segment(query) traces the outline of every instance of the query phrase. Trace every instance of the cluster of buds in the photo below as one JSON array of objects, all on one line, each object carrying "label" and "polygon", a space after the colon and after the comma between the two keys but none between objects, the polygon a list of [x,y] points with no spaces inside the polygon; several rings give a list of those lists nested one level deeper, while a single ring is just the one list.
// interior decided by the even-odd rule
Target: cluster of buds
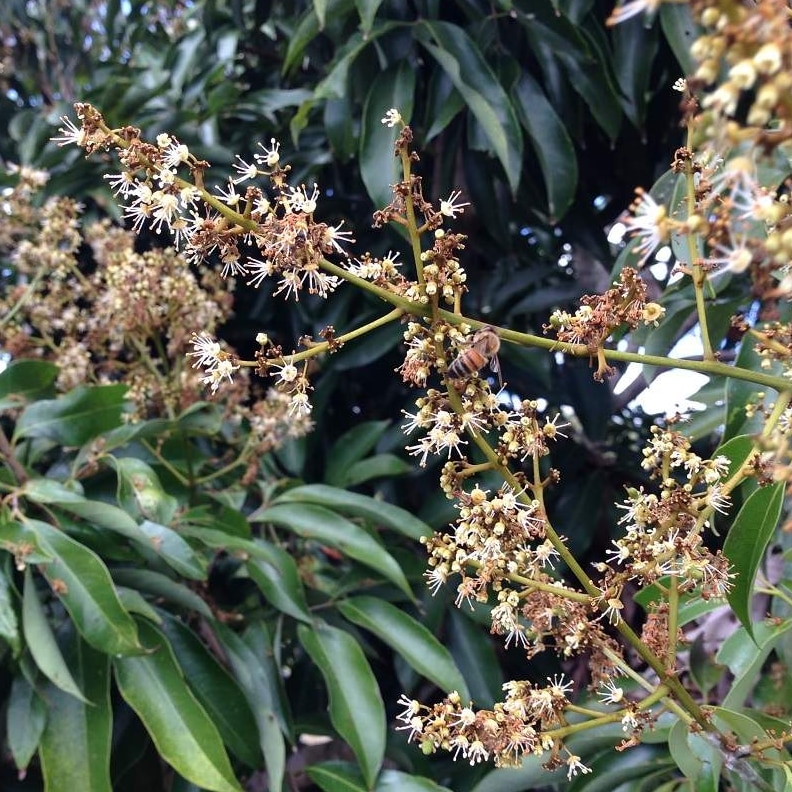
[{"label": "cluster of buds", "polygon": [[[705,32],[692,44],[691,53],[700,62],[693,78],[704,86],[717,85],[702,101],[704,109],[710,111],[710,123],[719,127],[718,133],[729,142],[744,140],[748,130],[755,142],[768,147],[775,147],[792,135],[792,112],[787,97],[792,84],[792,32],[789,27],[788,4],[783,0],[769,0],[749,5],[721,0],[694,0],[692,6]],[[735,115],[739,104],[744,97],[749,99],[745,117],[747,127],[730,121]],[[778,122],[772,132],[763,129],[772,119]],[[725,79],[721,79],[723,65],[728,69]]]}]

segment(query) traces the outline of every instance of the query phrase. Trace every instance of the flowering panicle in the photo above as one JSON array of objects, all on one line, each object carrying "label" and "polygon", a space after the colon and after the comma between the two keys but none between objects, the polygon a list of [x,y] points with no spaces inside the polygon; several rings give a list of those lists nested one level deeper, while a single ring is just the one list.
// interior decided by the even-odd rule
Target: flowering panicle
[{"label": "flowering panicle", "polygon": [[526,755],[545,757],[545,767],[550,770],[566,766],[568,778],[591,772],[564,744],[562,738],[553,736],[553,730],[567,725],[564,715],[573,685],[562,676],[547,678],[548,686],[538,687],[527,681],[512,681],[503,685],[505,697],[503,702],[496,703],[492,710],[473,710],[472,705],[464,706],[458,693],[453,692],[442,701],[429,707],[403,695],[398,702],[405,708],[396,718],[402,724],[396,729],[409,731],[409,741],[418,740],[424,753],[429,754],[441,749],[452,753],[455,759],[459,757],[473,765],[491,758],[496,766],[506,767],[519,766]]},{"label": "flowering panicle", "polygon": [[[216,255],[222,266],[222,277],[247,275],[249,284],[258,287],[267,276],[277,278],[276,292],[299,299],[301,291],[325,297],[338,286],[338,278],[321,270],[321,262],[331,254],[346,256],[343,245],[352,241],[350,233],[313,219],[320,193],[319,188],[287,185],[288,168],[280,164],[279,145],[274,139],[248,162],[238,157],[233,169],[239,174],[211,192],[202,187],[208,164],[194,156],[186,146],[168,134],[159,135],[155,144],[146,143],[134,127],[110,130],[99,113],[90,104],[75,105],[81,128],[65,118],[59,145],[75,143],[90,153],[100,149],[116,148],[125,170],[108,178],[116,195],[127,203],[124,212],[136,232],[148,225],[157,233],[169,231],[189,261],[202,262]],[[251,180],[268,177],[273,192],[269,195]],[[244,192],[237,189],[246,184]]]}]

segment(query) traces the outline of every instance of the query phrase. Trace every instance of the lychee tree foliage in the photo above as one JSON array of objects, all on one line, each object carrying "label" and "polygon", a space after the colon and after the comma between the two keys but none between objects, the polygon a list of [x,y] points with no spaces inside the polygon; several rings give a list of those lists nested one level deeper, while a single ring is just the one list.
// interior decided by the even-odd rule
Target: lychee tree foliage
[{"label": "lychee tree foliage", "polygon": [[[0,377],[2,478],[0,609],[6,703],[4,789],[185,789],[585,789],[790,789],[787,577],[782,514],[789,467],[788,105],[792,50],[785,3],[645,2],[604,9],[593,3],[428,4],[413,15],[399,3],[76,6],[65,14],[11,7],[4,54],[7,102],[20,108],[7,128],[23,164],[9,168],[0,241],[4,263],[0,342],[12,361]],[[645,383],[665,367],[707,374],[706,412],[647,425],[613,396],[613,384],[626,363],[642,363]],[[632,238],[617,257],[602,238],[627,181],[639,189],[624,223]],[[658,180],[625,163],[644,135],[646,149],[670,143],[681,118],[683,137],[657,157],[669,168]],[[670,359],[667,352],[693,326],[702,343],[698,359]],[[55,134],[41,110],[77,97]],[[503,391],[486,369],[498,343],[499,338]],[[376,208],[372,231],[359,216],[369,199]]]}]

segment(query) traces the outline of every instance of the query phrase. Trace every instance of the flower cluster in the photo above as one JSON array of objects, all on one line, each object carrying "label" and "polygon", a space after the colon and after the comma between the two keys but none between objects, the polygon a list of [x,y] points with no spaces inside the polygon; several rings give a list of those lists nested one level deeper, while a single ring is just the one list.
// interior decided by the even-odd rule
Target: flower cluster
[{"label": "flower cluster", "polygon": [[544,332],[554,331],[561,342],[585,345],[592,354],[597,354],[600,359],[595,378],[600,380],[614,372],[605,362],[601,355],[605,342],[616,329],[622,327],[634,329],[640,324],[655,324],[664,314],[664,308],[647,300],[646,286],[636,270],[626,267],[619,273],[618,281],[602,295],[587,295],[581,298],[581,307],[573,314],[558,310],[552,314]]},{"label": "flower cluster", "polygon": [[497,766],[508,767],[520,765],[525,755],[547,756],[544,765],[549,770],[566,766],[568,779],[591,772],[564,744],[561,738],[553,735],[553,729],[565,726],[564,712],[568,705],[572,684],[562,676],[547,679],[547,687],[535,686],[527,681],[514,681],[504,684],[505,698],[490,710],[475,710],[470,706],[463,706],[459,694],[454,692],[431,708],[404,696],[399,701],[405,709],[396,717],[403,725],[396,728],[409,731],[409,741],[418,740],[424,753],[429,754],[441,749],[463,758],[473,765],[491,758]]},{"label": "flower cluster", "polygon": [[[277,279],[276,292],[298,299],[303,290],[325,297],[338,285],[338,278],[321,270],[320,265],[331,254],[346,256],[343,245],[353,240],[340,224],[333,227],[314,219],[320,193],[316,184],[309,190],[305,185],[291,186],[287,183],[288,168],[280,165],[279,144],[273,140],[248,162],[237,157],[236,176],[212,192],[203,187],[207,163],[197,158],[186,146],[168,134],[159,135],[155,144],[142,140],[138,129],[131,127],[111,131],[98,111],[89,104],[76,104],[80,127],[64,117],[59,145],[74,143],[91,153],[103,149],[116,149],[125,170],[108,178],[114,193],[126,202],[125,214],[138,232],[146,223],[156,232],[168,231],[190,262],[203,262],[216,255],[222,265],[222,276],[247,275],[249,284],[257,287],[269,276]],[[270,194],[252,181],[261,177],[269,179]],[[250,182],[242,193],[237,186]]]},{"label": "flower cluster", "polygon": [[728,561],[719,553],[713,553],[704,545],[702,535],[714,512],[726,513],[731,500],[724,491],[722,481],[728,470],[728,458],[720,456],[708,461],[692,452],[689,440],[679,432],[654,426],[644,456],[642,466],[661,482],[659,495],[630,488],[626,501],[619,507],[625,512],[620,521],[626,534],[613,542],[613,549],[607,553],[613,568],[602,564],[598,567],[606,573],[603,591],[619,591],[627,580],[636,580],[642,585],[648,585],[667,575],[675,575],[679,580],[682,590],[698,589],[704,599],[725,596],[732,584]]}]

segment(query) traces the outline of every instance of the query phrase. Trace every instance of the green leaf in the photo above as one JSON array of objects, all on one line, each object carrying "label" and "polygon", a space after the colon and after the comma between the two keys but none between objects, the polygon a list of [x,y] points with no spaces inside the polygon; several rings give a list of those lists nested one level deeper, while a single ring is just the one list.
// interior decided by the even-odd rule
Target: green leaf
[{"label": "green leaf", "polygon": [[237,683],[191,630],[179,620],[170,615],[163,615],[163,628],[183,672],[196,696],[217,727],[224,742],[236,756],[252,768],[257,768],[261,764],[262,756],[259,744],[258,727],[246,697]]},{"label": "green leaf", "polygon": [[[765,422],[761,410],[756,410],[751,417],[746,417],[746,406],[757,403],[758,399],[757,394],[758,388],[754,383],[728,378],[726,385],[726,408],[727,412],[726,425],[724,432],[724,440],[728,440],[739,434],[751,434],[760,432]],[[755,349],[755,345],[748,340],[741,343],[735,362],[735,366],[754,371],[764,371],[771,374],[780,374],[778,370],[769,369],[765,370],[762,366],[762,359]],[[767,395],[767,399],[774,400],[774,393],[771,389]]]},{"label": "green leaf", "polygon": [[324,29],[326,22],[327,0],[312,0],[312,4],[318,20],[320,30]]},{"label": "green leaf", "polygon": [[445,22],[423,20],[416,25],[415,36],[444,70],[482,128],[503,168],[513,193],[517,191],[521,178],[523,143],[522,135],[515,111],[506,93],[474,41],[458,26]]},{"label": "green leaf", "polygon": [[36,360],[17,360],[10,363],[5,369],[0,372],[0,400],[12,395],[21,397],[25,400],[31,401],[44,393],[48,393],[58,374],[59,370],[55,364],[46,361]]},{"label": "green leaf", "polygon": [[89,647],[73,633],[66,643],[65,654],[91,704],[87,704],[51,685],[44,693],[48,706],[47,723],[41,739],[40,756],[45,786],[49,790],[79,790],[83,792],[111,792],[110,763],[112,728],[112,713],[110,697],[109,657]]},{"label": "green leaf", "polygon": [[155,471],[142,460],[132,457],[119,458],[108,456],[107,461],[116,470],[118,477],[118,503],[127,513],[136,518],[144,517],[156,523],[167,525],[171,523],[178,507],[178,501],[172,496],[166,494]]},{"label": "green leaf", "polygon": [[[335,760],[309,766],[306,771],[311,780],[326,792],[368,792],[369,789],[357,767],[349,763]],[[389,769],[382,771],[378,776],[372,792],[451,792],[446,787],[442,787],[427,778]]]},{"label": "green leaf", "polygon": [[244,639],[223,625],[216,623],[211,626],[220,645],[228,659],[237,681],[244,692],[256,718],[261,747],[265,760],[271,789],[281,789],[285,770],[285,758],[286,752],[283,734],[292,732],[282,687],[282,673],[273,660],[273,646],[264,628],[260,623],[246,632]]},{"label": "green leaf", "polygon": [[87,702],[70,671],[59,648],[40,602],[30,567],[26,567],[23,592],[23,633],[29,650],[38,668],[54,685],[83,702]]},{"label": "green leaf", "polygon": [[121,414],[124,403],[125,385],[108,385],[104,386],[82,386],[54,400],[37,401],[25,409],[17,421],[15,437],[45,438],[65,446],[80,446],[104,432],[121,424]]},{"label": "green leaf", "polygon": [[736,579],[727,597],[734,612],[749,634],[753,636],[753,626],[750,608],[755,577],[768,545],[776,530],[784,501],[785,487],[783,481],[761,488],[749,495],[737,516],[724,542],[723,553],[729,560]]},{"label": "green leaf", "polygon": [[487,632],[477,625],[465,614],[452,610],[450,616],[450,625],[448,638],[446,642],[455,661],[469,687],[472,698],[479,706],[486,707],[501,699],[503,679],[501,667]]},{"label": "green leaf", "polygon": [[92,551],[43,521],[29,520],[24,524],[36,535],[38,545],[52,554],[52,560],[40,569],[68,611],[81,634],[90,645],[107,654],[122,654],[141,651],[134,620],[124,609],[120,602],[109,572],[99,557]]},{"label": "green leaf", "polygon": [[726,639],[716,654],[716,661],[727,666],[734,677],[728,693],[721,703],[724,708],[732,709],[742,706],[747,699],[769,654],[792,627],[792,621],[787,620],[776,625],[766,621],[757,624],[751,634],[742,626]]},{"label": "green leaf", "polygon": [[365,36],[371,32],[373,24],[377,11],[383,0],[355,0],[355,4],[361,21],[361,27]]},{"label": "green leaf", "polygon": [[565,127],[539,85],[528,73],[524,72],[514,90],[515,105],[520,122],[527,132],[532,145],[536,152],[542,172],[548,200],[548,209],[551,221],[556,221],[562,218],[574,200],[577,185],[578,173],[576,152]]},{"label": "green leaf", "polygon": [[350,558],[354,559],[376,571],[395,584],[412,598],[412,594],[407,580],[398,563],[372,536],[355,524],[343,517],[327,509],[309,504],[293,503],[280,503],[255,512],[250,521],[269,522],[286,528],[306,539],[314,540],[337,549]]},{"label": "green leaf", "polygon": [[693,18],[691,8],[686,4],[676,4],[662,3],[659,11],[662,30],[674,54],[682,69],[683,75],[689,76],[693,75],[697,67],[697,63],[691,54],[691,46],[701,32]]},{"label": "green leaf", "polygon": [[47,708],[44,702],[25,677],[20,674],[14,677],[11,687],[6,715],[6,733],[9,747],[17,769],[24,772],[38,748],[46,722]]},{"label": "green leaf", "polygon": [[388,205],[392,198],[391,185],[401,182],[403,178],[401,164],[394,154],[394,144],[399,130],[382,125],[381,120],[390,108],[397,108],[407,123],[411,119],[414,97],[416,70],[405,60],[401,60],[375,76],[372,80],[363,111],[359,144],[359,159],[361,176],[372,201],[377,209]]},{"label": "green leaf", "polygon": [[465,682],[450,653],[425,626],[389,602],[369,596],[359,596],[338,603],[337,608],[345,618],[375,634],[405,659],[408,664],[447,693],[458,691],[463,701],[469,700],[470,696]]},{"label": "green leaf", "polygon": [[[21,641],[18,622],[12,596],[12,588],[4,570],[0,569],[0,638],[8,644],[14,657],[18,657],[21,647]],[[0,522],[0,546],[4,546],[4,523]]]},{"label": "green leaf", "polygon": [[213,617],[212,611],[202,598],[184,585],[172,579],[161,573],[150,570],[124,569],[114,569],[112,574],[115,581],[120,585],[124,585],[137,590],[147,592],[157,599],[163,599],[189,611],[193,611],[208,619]]},{"label": "green leaf", "polygon": [[207,564],[180,535],[170,528],[145,519],[138,528],[147,535],[152,546],[160,557],[180,575],[193,580],[205,580],[207,575]]},{"label": "green leaf", "polygon": [[323,675],[330,696],[329,711],[333,726],[354,752],[368,788],[372,788],[384,757],[386,732],[385,709],[374,675],[358,643],[347,632],[319,622],[313,629],[299,624],[298,631],[299,639]]},{"label": "green leaf", "polygon": [[658,35],[656,26],[647,27],[642,15],[614,26],[611,33],[613,42],[613,65],[619,85],[621,98],[625,113],[637,129],[644,129],[650,79],[658,50]]},{"label": "green leaf", "polygon": [[350,465],[346,470],[340,484],[344,487],[352,487],[376,478],[390,478],[413,472],[414,467],[394,454],[386,453],[373,456]]},{"label": "green leaf", "polygon": [[734,475],[742,469],[749,457],[755,445],[755,441],[748,435],[739,435],[727,441],[717,448],[713,455],[713,459],[721,455],[726,456],[729,460],[729,465],[727,471],[721,478],[725,481],[731,479]]},{"label": "green leaf", "polygon": [[246,568],[251,577],[268,600],[273,606],[299,620],[310,622],[311,618],[305,598],[305,593],[295,561],[287,552],[270,543],[260,540],[252,541],[235,537],[210,529],[189,527],[184,530],[211,547],[237,551],[245,554]]},{"label": "green leaf", "polygon": [[361,423],[345,433],[333,444],[328,453],[328,463],[326,475],[326,484],[343,487],[342,481],[345,469],[354,463],[365,458],[367,454],[371,451],[390,425],[390,421],[369,421]]},{"label": "green leaf", "polygon": [[674,725],[669,735],[668,745],[670,753],[678,767],[693,784],[696,792],[718,792],[718,780],[723,761],[716,747],[709,743],[706,738],[699,734],[691,734],[688,726],[681,720]]},{"label": "green leaf", "polygon": [[430,526],[407,511],[395,505],[360,494],[321,484],[296,487],[286,491],[276,498],[272,504],[300,502],[305,503],[314,503],[342,513],[367,519],[376,525],[383,525],[417,541],[426,536],[431,536],[433,532]]},{"label": "green leaf", "polygon": [[160,632],[141,620],[138,624],[141,638],[153,653],[144,656],[115,658],[113,662],[116,680],[122,697],[139,716],[155,745],[160,756],[185,778],[212,792],[240,792],[241,788],[235,778],[217,728],[186,683],[168,642]]}]

